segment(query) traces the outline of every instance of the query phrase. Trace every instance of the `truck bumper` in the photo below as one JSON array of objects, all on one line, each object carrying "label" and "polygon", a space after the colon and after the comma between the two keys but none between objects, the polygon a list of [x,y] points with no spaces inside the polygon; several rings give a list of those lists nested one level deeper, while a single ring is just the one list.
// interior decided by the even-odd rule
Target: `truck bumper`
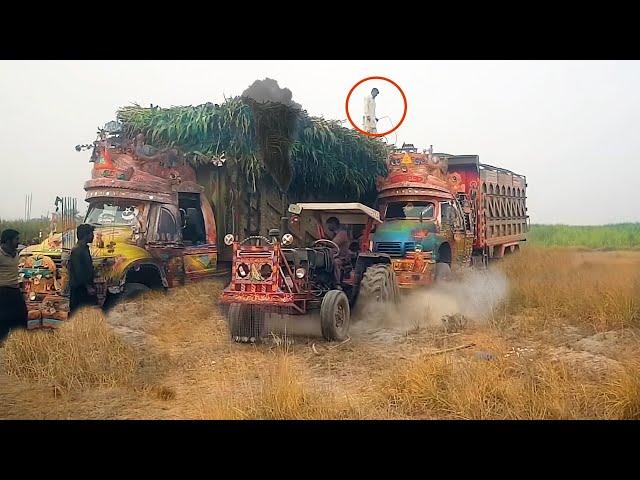
[{"label": "truck bumper", "polygon": [[400,259],[392,261],[398,284],[401,289],[410,289],[429,286],[433,283],[435,274],[435,262],[429,261],[424,265],[415,266],[412,259]]},{"label": "truck bumper", "polygon": [[405,289],[410,289],[420,287],[430,286],[433,282],[433,277],[429,274],[424,274],[409,272],[401,272],[397,274],[398,284],[400,288]]}]

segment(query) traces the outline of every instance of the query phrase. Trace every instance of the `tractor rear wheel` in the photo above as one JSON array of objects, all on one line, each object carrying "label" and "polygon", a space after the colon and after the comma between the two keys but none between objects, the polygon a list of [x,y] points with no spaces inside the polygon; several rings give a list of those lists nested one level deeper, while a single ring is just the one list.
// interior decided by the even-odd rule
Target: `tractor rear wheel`
[{"label": "tractor rear wheel", "polygon": [[320,311],[322,337],[329,341],[341,341],[346,339],[349,333],[350,319],[350,311],[348,298],[344,292],[340,290],[330,290],[323,298]]},{"label": "tractor rear wheel", "polygon": [[259,342],[262,336],[264,328],[264,316],[259,307],[245,304],[231,304],[228,310],[227,317],[232,339],[237,342],[247,343]]},{"label": "tractor rear wheel", "polygon": [[364,304],[372,302],[377,303],[398,303],[400,294],[398,284],[395,273],[391,265],[387,264],[376,264],[368,267],[365,271],[360,285],[358,297],[359,303]]}]

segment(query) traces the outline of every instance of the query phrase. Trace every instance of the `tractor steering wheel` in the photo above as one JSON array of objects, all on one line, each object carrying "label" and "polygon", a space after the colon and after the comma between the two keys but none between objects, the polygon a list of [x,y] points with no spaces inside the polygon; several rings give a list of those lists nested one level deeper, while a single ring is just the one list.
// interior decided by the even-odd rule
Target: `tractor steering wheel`
[{"label": "tractor steering wheel", "polygon": [[317,239],[313,244],[313,246],[315,246],[322,243],[326,243],[329,244],[333,251],[334,250],[335,250],[334,257],[338,256],[340,252],[340,248],[339,247],[336,243],[331,240],[325,239]]}]

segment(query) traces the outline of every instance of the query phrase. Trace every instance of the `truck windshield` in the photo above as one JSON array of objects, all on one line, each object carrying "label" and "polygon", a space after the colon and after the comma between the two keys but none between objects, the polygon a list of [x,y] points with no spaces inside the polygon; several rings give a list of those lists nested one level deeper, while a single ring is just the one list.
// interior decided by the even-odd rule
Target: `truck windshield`
[{"label": "truck windshield", "polygon": [[91,204],[84,222],[96,225],[121,225],[126,226],[135,224],[136,218],[139,212],[139,205],[128,203],[96,202]]},{"label": "truck windshield", "polygon": [[421,213],[423,219],[433,219],[435,210],[433,202],[421,201],[408,201],[406,202],[390,202],[387,206],[385,218],[388,219],[420,219]]}]

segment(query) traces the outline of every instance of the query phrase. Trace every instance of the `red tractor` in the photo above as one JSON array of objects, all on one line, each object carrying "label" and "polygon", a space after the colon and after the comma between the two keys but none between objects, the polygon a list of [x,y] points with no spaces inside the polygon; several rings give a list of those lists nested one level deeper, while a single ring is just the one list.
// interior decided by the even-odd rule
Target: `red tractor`
[{"label": "red tractor", "polygon": [[[270,317],[286,317],[292,327],[304,319],[319,319],[321,335],[328,341],[341,341],[348,337],[352,309],[370,302],[398,302],[399,293],[390,255],[372,252],[371,237],[376,225],[381,223],[379,212],[359,203],[298,203],[290,205],[288,218],[283,216],[280,229],[269,230],[269,237],[254,236],[238,241],[230,234],[225,237],[225,243],[234,246],[230,285],[222,292],[221,303],[229,305],[227,316],[232,338],[240,342],[256,341],[273,330],[266,321]],[[327,223],[334,225],[337,218],[342,237],[350,240],[348,252],[330,239]]]}]

